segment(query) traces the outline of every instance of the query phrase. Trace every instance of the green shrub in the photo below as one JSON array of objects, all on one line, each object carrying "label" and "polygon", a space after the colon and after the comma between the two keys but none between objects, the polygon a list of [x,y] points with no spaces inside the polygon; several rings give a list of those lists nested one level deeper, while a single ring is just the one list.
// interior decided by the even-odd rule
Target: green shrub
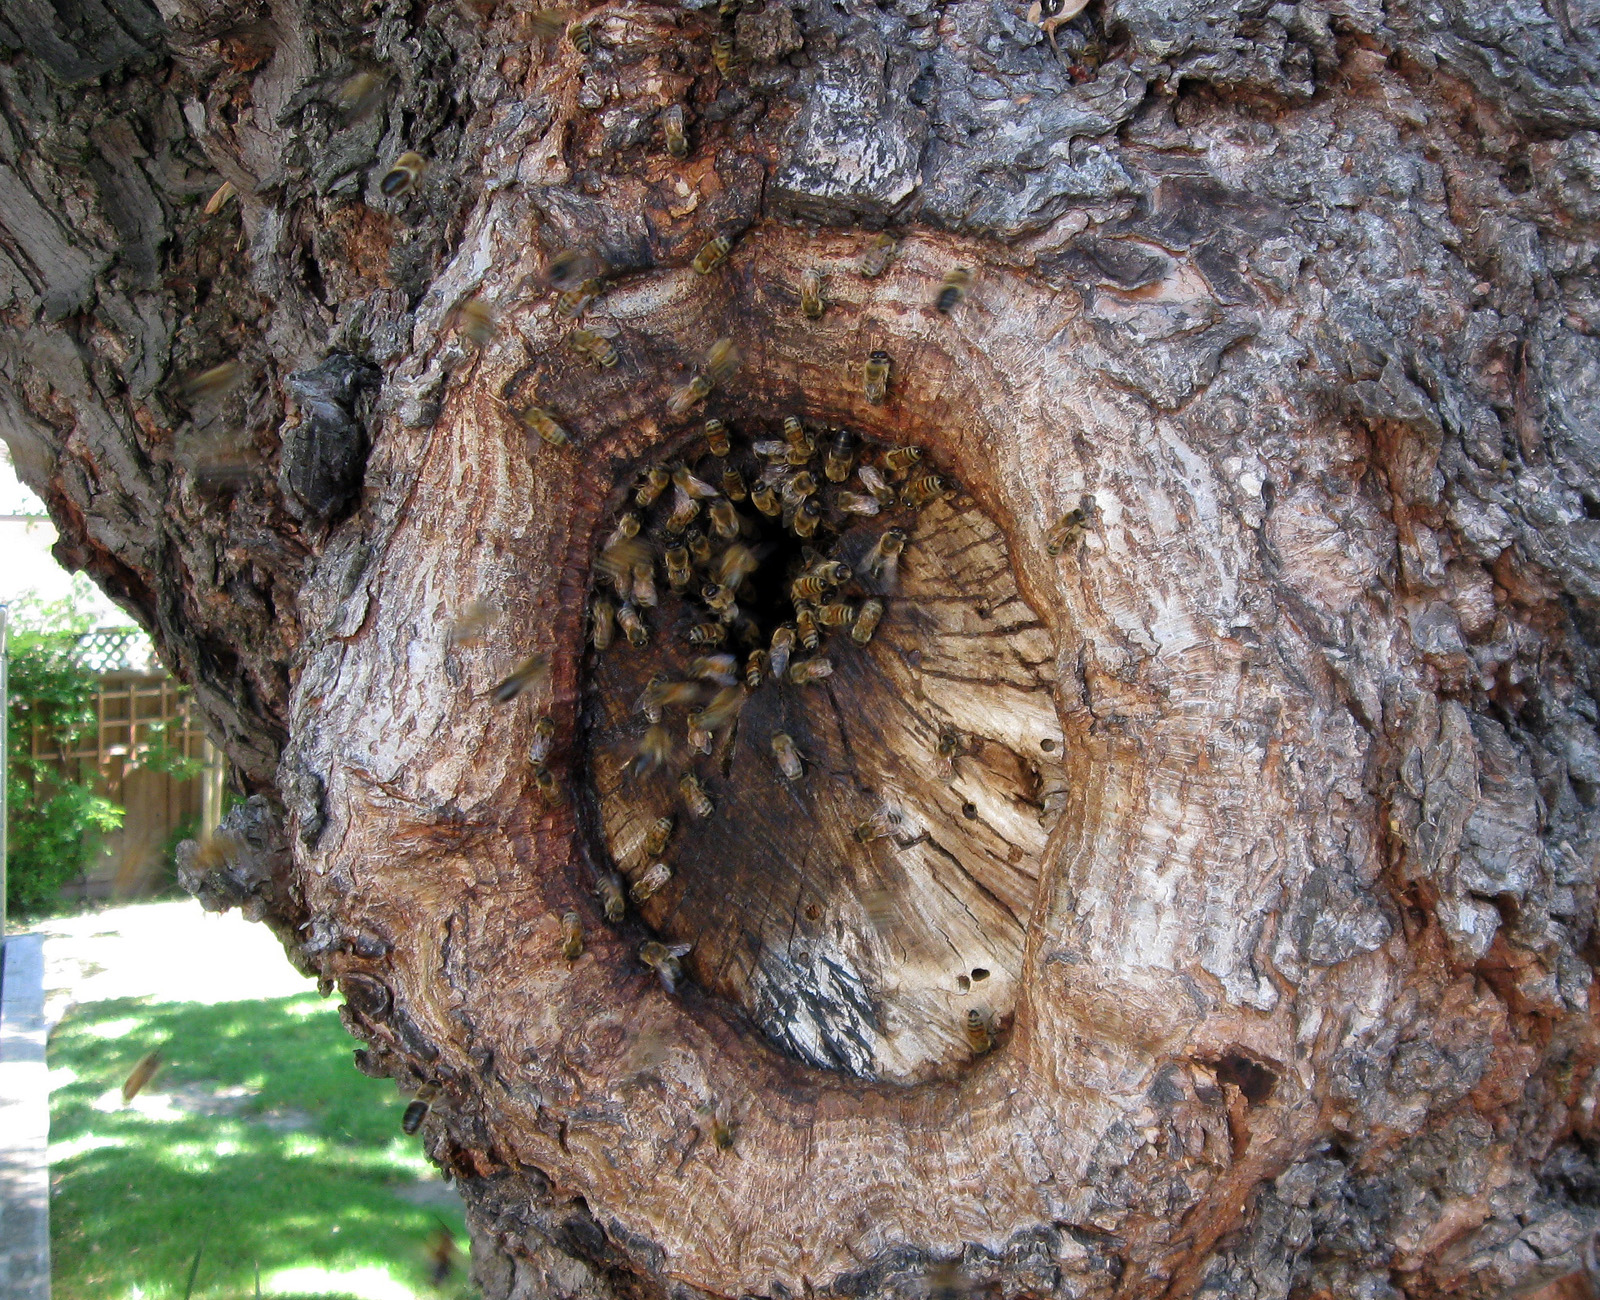
[{"label": "green shrub", "polygon": [[9,710],[7,797],[9,816],[6,889],[8,910],[19,917],[52,909],[62,886],[80,872],[101,835],[122,825],[123,810],[95,792],[93,782],[47,756],[32,757],[33,728],[40,727],[67,751],[96,721],[93,706],[96,677],[72,657],[75,638],[92,620],[74,599],[45,604],[25,599],[10,607],[8,706]]}]

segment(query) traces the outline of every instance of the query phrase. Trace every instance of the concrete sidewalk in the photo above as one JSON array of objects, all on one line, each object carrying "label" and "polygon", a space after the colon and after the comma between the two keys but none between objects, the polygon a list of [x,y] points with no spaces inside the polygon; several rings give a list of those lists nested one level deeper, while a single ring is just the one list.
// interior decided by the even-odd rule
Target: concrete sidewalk
[{"label": "concrete sidewalk", "polygon": [[44,938],[41,934],[14,934],[4,939],[3,972],[0,976],[0,1295],[7,1300],[48,1300],[50,1289],[49,1186],[48,1144],[49,1128],[49,1084],[45,1057],[46,1031],[43,990]]}]

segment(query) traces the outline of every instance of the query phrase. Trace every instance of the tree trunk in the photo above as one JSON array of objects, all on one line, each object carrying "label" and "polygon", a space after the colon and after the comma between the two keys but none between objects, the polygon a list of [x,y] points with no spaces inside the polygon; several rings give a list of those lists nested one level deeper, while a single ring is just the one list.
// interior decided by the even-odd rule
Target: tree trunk
[{"label": "tree trunk", "polygon": [[[1600,765],[1594,644],[1600,585],[1600,68],[1592,6],[1227,5],[1196,13],[1125,0],[1030,22],[1010,0],[688,7],[623,0],[580,14],[483,3],[16,0],[0,16],[0,420],[22,477],[48,500],[68,566],[87,570],[144,625],[200,703],[249,800],[182,873],[208,907],[244,906],[343,997],[359,1065],[431,1103],[422,1140],[465,1195],[486,1296],[1582,1296],[1600,1204],[1600,1042],[1592,1010]],[[756,657],[795,622],[791,668]]]}]

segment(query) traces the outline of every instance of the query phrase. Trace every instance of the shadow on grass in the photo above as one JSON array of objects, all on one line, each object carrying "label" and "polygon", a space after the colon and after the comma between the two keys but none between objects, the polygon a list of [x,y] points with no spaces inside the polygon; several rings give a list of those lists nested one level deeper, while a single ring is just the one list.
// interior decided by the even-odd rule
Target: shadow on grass
[{"label": "shadow on grass", "polygon": [[[443,1225],[464,1248],[463,1218],[421,1153],[419,1141],[398,1131],[403,1104],[392,1083],[363,1077],[352,1066],[349,1039],[332,1005],[305,995],[283,999],[215,1004],[110,1001],[81,1009],[66,1018],[51,1039],[53,1293],[57,1300],[181,1299],[195,1251],[201,1252],[194,1297],[251,1297],[259,1265],[262,1295],[390,1300],[470,1295],[463,1254],[442,1289],[431,1284],[429,1252]],[[161,1048],[166,1064],[132,1104],[123,1107],[120,1088],[135,1063],[152,1048]]]}]

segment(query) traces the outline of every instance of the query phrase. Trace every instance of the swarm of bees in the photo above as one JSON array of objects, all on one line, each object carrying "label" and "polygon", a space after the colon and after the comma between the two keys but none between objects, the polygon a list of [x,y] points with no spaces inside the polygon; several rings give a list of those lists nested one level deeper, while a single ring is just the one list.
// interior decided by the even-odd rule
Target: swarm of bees
[{"label": "swarm of bees", "polygon": [[[693,862],[674,848],[675,831],[713,832],[730,820],[727,760],[750,703],[768,691],[797,709],[894,617],[899,571],[918,512],[956,489],[914,446],[892,446],[792,414],[740,427],[714,416],[675,442],[667,460],[642,466],[623,482],[613,517],[599,529],[587,626],[596,656],[643,656],[624,670],[642,686],[619,732],[610,737],[630,797],[648,810],[641,843],[617,851],[619,869],[600,872],[595,885],[608,920],[619,922],[631,907],[664,916]],[[778,726],[760,737],[760,751],[782,783],[799,788],[813,775],[797,736]],[[638,958],[671,991],[681,984],[687,947],[650,938]],[[733,345],[718,341],[704,367],[720,383],[731,374]]]}]

